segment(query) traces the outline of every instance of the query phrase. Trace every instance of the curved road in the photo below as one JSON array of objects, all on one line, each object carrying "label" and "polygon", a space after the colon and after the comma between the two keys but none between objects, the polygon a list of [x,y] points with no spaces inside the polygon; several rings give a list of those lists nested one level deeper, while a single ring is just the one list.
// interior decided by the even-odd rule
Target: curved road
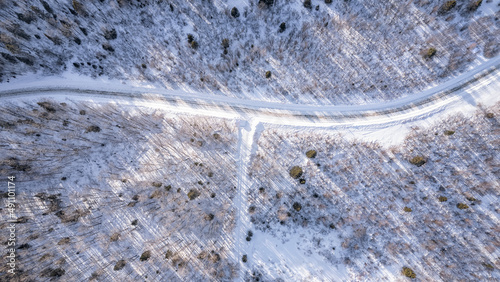
[{"label": "curved road", "polygon": [[425,114],[454,101],[470,97],[474,89],[500,81],[500,55],[485,62],[477,67],[442,84],[427,90],[388,102],[362,105],[312,105],[286,104],[240,99],[229,97],[174,91],[127,87],[116,87],[120,90],[106,90],[110,85],[99,85],[97,81],[93,86],[64,86],[48,85],[25,87],[18,87],[19,84],[0,84],[0,99],[33,96],[47,97],[54,96],[62,96],[74,99],[111,100],[117,102],[123,99],[133,100],[134,105],[141,104],[158,108],[160,101],[163,106],[176,111],[196,113],[202,113],[213,116],[250,119],[248,118],[257,117],[264,122],[282,124],[290,124],[291,119],[302,119],[301,125],[326,124],[339,124],[334,122],[335,121],[345,124],[352,123],[354,119],[369,119],[374,123],[387,122],[382,120],[375,122],[373,116],[384,116],[394,121],[395,115],[400,115],[402,119],[406,119]]}]

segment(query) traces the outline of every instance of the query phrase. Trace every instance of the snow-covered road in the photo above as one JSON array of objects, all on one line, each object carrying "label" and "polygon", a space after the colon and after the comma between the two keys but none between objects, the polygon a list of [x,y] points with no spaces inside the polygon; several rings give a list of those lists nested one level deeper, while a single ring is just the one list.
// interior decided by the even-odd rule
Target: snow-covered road
[{"label": "snow-covered road", "polygon": [[245,100],[200,93],[191,93],[174,90],[165,90],[135,87],[115,82],[99,81],[81,77],[61,78],[44,78],[37,80],[27,78],[0,85],[0,100],[6,101],[11,99],[51,97],[60,99],[87,100],[118,103],[124,106],[140,106],[164,109],[170,111],[241,120],[253,120],[266,124],[337,129],[372,141],[380,141],[385,144],[397,144],[401,138],[394,138],[394,132],[403,133],[402,129],[408,129],[412,122],[424,121],[429,122],[430,117],[445,113],[470,110],[480,103],[490,104],[500,100],[500,55],[461,75],[454,77],[442,84],[394,101],[362,105],[310,105],[284,104],[262,101]]},{"label": "snow-covered road", "polygon": [[450,96],[459,96],[467,99],[468,90],[473,90],[479,86],[487,85],[499,79],[500,56],[485,62],[473,69],[458,76],[452,78],[444,83],[426,90],[392,101],[361,105],[312,105],[286,104],[271,102],[240,99],[200,93],[193,93],[176,90],[171,90],[135,87],[118,83],[106,82],[77,77],[72,79],[49,77],[34,81],[27,81],[22,79],[6,84],[0,84],[0,99],[27,96],[45,96],[61,95],[73,98],[80,96],[88,98],[110,98],[114,101],[125,98],[132,98],[146,101],[153,96],[169,104],[178,104],[179,110],[187,108],[197,109],[201,107],[211,110],[212,114],[217,116],[217,112],[231,110],[236,113],[240,113],[251,116],[269,117],[272,122],[274,117],[291,117],[318,118],[314,122],[327,123],[333,119],[339,120],[363,117],[371,117],[375,115],[386,115],[404,111],[432,104],[438,100],[449,99]]}]

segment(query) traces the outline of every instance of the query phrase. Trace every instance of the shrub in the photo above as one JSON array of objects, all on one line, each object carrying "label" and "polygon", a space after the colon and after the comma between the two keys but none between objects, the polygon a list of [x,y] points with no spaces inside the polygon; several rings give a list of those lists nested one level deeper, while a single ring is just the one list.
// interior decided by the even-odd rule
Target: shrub
[{"label": "shrub", "polygon": [[198,42],[194,40],[190,43],[190,47],[193,49],[197,49],[199,46]]},{"label": "shrub", "polygon": [[406,212],[412,212],[412,209],[408,207],[404,207],[403,211],[404,210]]},{"label": "shrub", "polygon": [[447,197],[443,196],[441,196],[438,198],[439,202],[446,202],[447,201]]},{"label": "shrub", "polygon": [[17,63],[17,61],[14,56],[11,55],[7,53],[3,53],[3,51],[1,54],[3,58],[10,62],[10,63],[15,64]]},{"label": "shrub", "polygon": [[229,46],[229,39],[227,38],[225,38],[223,39],[221,44],[224,49],[228,48]]},{"label": "shrub", "polygon": [[214,215],[210,213],[211,214],[206,214],[204,217],[204,218],[206,221],[210,221],[214,219]]},{"label": "shrub", "polygon": [[49,5],[46,1],[41,1],[42,4],[44,8],[48,13],[53,14],[53,11]]},{"label": "shrub", "polygon": [[301,184],[305,184],[306,182],[306,180],[304,179],[300,179],[299,182]]},{"label": "shrub", "polygon": [[266,8],[273,5],[274,4],[274,0],[259,0],[258,5],[259,8]]},{"label": "shrub", "polygon": [[486,267],[486,268],[491,270],[494,269],[493,265],[492,265],[488,263],[482,263],[482,265]]},{"label": "shrub", "polygon": [[271,78],[271,74],[272,76],[271,71],[266,71],[265,76],[267,78]]},{"label": "shrub", "polygon": [[102,46],[103,49],[110,52],[114,52],[116,50],[108,43],[104,43]]},{"label": "shrub", "polygon": [[220,261],[220,259],[221,259],[219,254],[217,253],[216,253],[212,256],[211,257],[211,261],[214,263],[216,263]]},{"label": "shrub", "polygon": [[310,150],[306,152],[306,156],[309,158],[315,158],[317,154],[318,153],[314,150]]},{"label": "shrub", "polygon": [[425,59],[429,59],[433,57],[436,54],[437,50],[433,47],[431,47],[425,51],[424,56]]},{"label": "shrub", "polygon": [[38,102],[37,104],[48,112],[56,112],[56,110],[52,104],[48,102]]},{"label": "shrub", "polygon": [[86,133],[92,132],[96,132],[96,133],[101,131],[100,127],[93,125],[88,127],[87,128],[85,132]]},{"label": "shrub", "polygon": [[148,260],[151,256],[151,252],[148,250],[144,252],[143,252],[140,258],[140,261],[144,261]]},{"label": "shrub", "polygon": [[72,3],[73,9],[79,14],[83,16],[87,16],[87,13],[85,9],[81,3],[75,0],[73,0]]},{"label": "shrub", "polygon": [[240,14],[237,8],[235,7],[233,7],[231,11],[231,15],[232,17],[237,18],[241,15]]},{"label": "shrub", "polygon": [[162,185],[162,183],[158,182],[152,182],[152,186],[158,188],[160,188]]},{"label": "shrub", "polygon": [[60,277],[65,274],[65,270],[61,268],[54,269],[52,268],[48,268],[43,271],[41,275],[44,277]]},{"label": "shrub", "polygon": [[281,33],[285,31],[286,29],[286,23],[284,22],[282,22],[279,27],[279,32]]},{"label": "shrub", "polygon": [[332,0],[325,0],[325,4],[331,4],[332,2]]},{"label": "shrub", "polygon": [[417,156],[408,161],[410,162],[410,163],[419,167],[426,163],[426,160],[421,156]]},{"label": "shrub", "polygon": [[106,30],[104,34],[105,39],[109,40],[113,40],[117,38],[117,33],[115,29],[111,29],[113,30]]},{"label": "shrub", "polygon": [[30,66],[33,66],[34,64],[34,63],[33,59],[26,57],[24,57],[16,56],[16,59]]},{"label": "shrub", "polygon": [[122,269],[123,269],[126,264],[126,261],[124,260],[119,260],[115,265],[113,269],[115,270],[113,271],[118,271]]},{"label": "shrub", "polygon": [[442,9],[441,7],[442,12],[447,12],[449,11],[456,6],[456,2],[455,0],[451,0],[446,2],[445,2],[442,7]]},{"label": "shrub", "polygon": [[70,238],[68,237],[64,237],[66,238],[62,238],[58,243],[58,245],[64,245],[69,243],[70,242]]},{"label": "shrub", "polygon": [[155,190],[149,197],[149,199],[160,198],[161,196],[161,191],[159,190]]},{"label": "shrub", "polygon": [[173,257],[173,252],[171,250],[167,250],[166,255],[165,253],[165,258],[168,259],[172,257]]},{"label": "shrub", "polygon": [[306,8],[311,9],[312,7],[312,5],[311,0],[306,0],[303,2],[303,6]]},{"label": "shrub", "polygon": [[455,132],[456,131],[446,130],[444,131],[444,135],[449,136],[454,134]]},{"label": "shrub", "polygon": [[12,54],[16,54],[19,53],[20,50],[18,45],[15,43],[5,43],[5,45],[6,49],[12,53]]},{"label": "shrub", "polygon": [[197,198],[197,197],[201,195],[201,193],[196,189],[191,189],[188,193],[188,198],[191,200],[193,200]]},{"label": "shrub", "polygon": [[246,263],[247,261],[247,255],[246,254],[242,256],[242,261]]},{"label": "shrub", "polygon": [[457,208],[462,209],[467,209],[470,207],[466,204],[462,203],[458,203],[457,206]]},{"label": "shrub", "polygon": [[488,117],[489,119],[494,118],[494,114],[492,113],[488,113],[485,115],[487,119]]},{"label": "shrub", "polygon": [[472,12],[476,11],[482,3],[482,0],[479,0],[471,2],[468,6],[468,10]]},{"label": "shrub", "polygon": [[194,36],[192,34],[188,34],[187,37],[188,43],[190,43],[191,44],[194,40]]},{"label": "shrub", "polygon": [[138,220],[136,219],[132,221],[131,224],[131,225],[136,226],[138,224]]},{"label": "shrub", "polygon": [[119,238],[120,234],[119,233],[115,233],[110,237],[110,241],[113,242],[117,241]]},{"label": "shrub", "polygon": [[412,269],[407,267],[403,267],[402,272],[403,275],[409,278],[413,278],[412,279],[416,278],[416,275]]},{"label": "shrub", "polygon": [[35,20],[34,14],[29,12],[24,14],[18,13],[16,13],[18,20],[20,20],[28,24],[31,24],[32,21]]},{"label": "shrub", "polygon": [[289,172],[291,177],[295,179],[298,179],[303,173],[303,172],[302,168],[298,166],[295,166],[291,168],[290,172]]},{"label": "shrub", "polygon": [[84,110],[80,110],[79,113],[81,115],[86,115],[86,111]]},{"label": "shrub", "polygon": [[300,203],[296,202],[293,204],[293,206],[294,210],[298,212],[299,211],[303,208],[302,207]]},{"label": "shrub", "polygon": [[467,200],[472,202],[477,201],[477,199],[473,197],[468,197],[466,198]]},{"label": "shrub", "polygon": [[255,212],[256,208],[255,206],[250,206],[248,210],[250,214],[251,212],[253,214]]}]

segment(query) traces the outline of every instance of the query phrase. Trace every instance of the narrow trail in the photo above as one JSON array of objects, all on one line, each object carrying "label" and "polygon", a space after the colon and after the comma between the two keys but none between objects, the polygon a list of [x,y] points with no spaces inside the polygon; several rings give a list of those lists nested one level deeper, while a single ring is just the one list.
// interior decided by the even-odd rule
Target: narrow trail
[{"label": "narrow trail", "polygon": [[[251,230],[251,224],[248,211],[249,205],[248,196],[248,192],[251,186],[250,180],[248,176],[252,153],[255,149],[256,145],[255,139],[256,131],[259,127],[260,122],[256,119],[250,119],[249,121],[243,120],[239,121],[237,165],[238,165],[237,176],[237,192],[234,203],[237,210],[235,234],[234,240],[235,244],[234,252],[236,261],[239,263],[239,274],[238,276],[241,282],[245,276],[245,272],[249,269],[248,266],[251,265],[251,241],[246,240],[248,231]],[[242,259],[243,255],[247,255],[247,262],[243,262]]]}]

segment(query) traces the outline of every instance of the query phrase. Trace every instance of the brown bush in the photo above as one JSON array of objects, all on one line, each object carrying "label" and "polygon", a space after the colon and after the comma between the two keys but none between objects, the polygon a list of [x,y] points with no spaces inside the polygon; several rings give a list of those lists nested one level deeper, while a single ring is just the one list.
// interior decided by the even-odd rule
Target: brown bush
[{"label": "brown bush", "polygon": [[407,277],[412,279],[416,278],[416,275],[412,269],[407,267],[403,267],[402,272],[403,275]]},{"label": "brown bush", "polygon": [[451,0],[446,2],[445,2],[441,8],[441,12],[447,12],[449,11],[456,6],[456,2],[455,0]]},{"label": "brown bush", "polygon": [[298,179],[301,175],[302,177],[303,172],[302,168],[298,166],[295,166],[291,168],[290,172],[289,172],[291,177],[295,179]]},{"label": "brown bush", "polygon": [[191,189],[188,193],[188,198],[191,200],[193,200],[197,198],[197,197],[201,195],[201,193],[196,189]]},{"label": "brown bush", "polygon": [[419,167],[426,163],[426,160],[421,156],[416,156],[410,160],[409,161],[410,163]]},{"label": "brown bush", "polygon": [[467,8],[470,12],[473,12],[477,10],[482,3],[482,0],[476,0],[478,1],[474,1],[469,4]]},{"label": "brown bush", "polygon": [[426,59],[431,59],[437,52],[437,50],[433,47],[431,47],[425,51],[423,57]]},{"label": "brown bush", "polygon": [[113,271],[118,271],[122,269],[123,269],[126,264],[126,261],[124,260],[119,260],[115,265],[113,269],[115,270]]},{"label": "brown bush", "polygon": [[148,260],[151,256],[151,251],[147,250],[148,251],[143,252],[140,258],[140,261],[144,261]]},{"label": "brown bush", "polygon": [[306,156],[309,158],[315,158],[317,154],[318,153],[314,150],[310,150],[306,152]]}]

